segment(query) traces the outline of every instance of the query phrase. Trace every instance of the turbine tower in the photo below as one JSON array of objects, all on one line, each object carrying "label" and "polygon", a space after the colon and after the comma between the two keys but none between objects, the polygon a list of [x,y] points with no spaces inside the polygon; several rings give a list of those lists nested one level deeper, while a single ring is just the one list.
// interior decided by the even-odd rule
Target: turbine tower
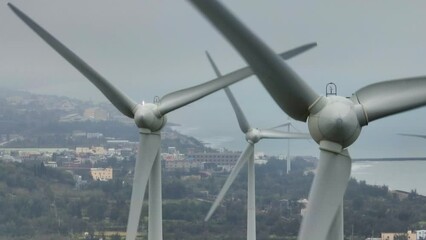
[{"label": "turbine tower", "polygon": [[[226,193],[242,168],[247,163],[248,168],[247,201],[247,240],[256,240],[256,218],[255,195],[255,176],[254,153],[254,147],[256,143],[262,139],[305,139],[309,138],[309,134],[298,133],[282,132],[277,130],[252,128],[248,122],[242,110],[236,100],[230,89],[227,86],[224,90],[232,106],[237,118],[241,130],[245,135],[248,144],[246,148],[240,156],[214,202],[204,220],[208,221],[219,205],[222,201]],[[222,76],[219,70],[214,62],[208,52],[206,52],[208,58],[218,78]]]},{"label": "turbine tower", "polygon": [[[287,148],[286,165],[286,174],[289,174],[290,170],[291,172],[291,167],[290,146],[290,139],[287,139]],[[292,128],[298,131],[291,121],[290,122],[290,117],[288,117],[288,121],[285,123],[277,126],[271,129],[273,129],[283,127],[287,127],[287,132],[291,132],[291,128]]]},{"label": "turbine tower", "polygon": [[[291,170],[291,164],[290,147],[290,139],[287,139],[287,153],[286,164],[287,162],[286,170],[286,174],[290,174],[289,173]],[[290,132],[291,124],[289,121],[287,127],[287,132]]]},{"label": "turbine tower", "polygon": [[[148,218],[148,240],[162,240],[162,205],[161,186],[160,137],[160,132],[166,123],[166,114],[188,104],[206,96],[229,85],[252,75],[252,70],[248,67],[235,71],[224,76],[196,86],[170,93],[162,97],[158,103],[144,103],[140,104],[135,102],[115,87],[75,54],[25,14],[10,3],[7,4],[17,16],[49,45],[79,71],[104,94],[107,99],[123,114],[128,117],[134,119],[135,123],[139,130],[140,136],[138,155],[135,167],[134,176],[127,229],[126,240],[133,240],[136,238],[143,200],[147,184],[149,181]],[[311,48],[313,44],[309,44],[294,49],[282,54],[287,58],[297,55]]]},{"label": "turbine tower", "polygon": [[311,136],[319,144],[320,152],[320,160],[309,195],[309,202],[306,214],[302,221],[298,240],[310,240],[314,239],[325,240],[343,239],[343,198],[350,175],[352,161],[349,155],[348,147],[355,142],[364,126],[375,120],[426,105],[426,77],[416,77],[380,82],[359,89],[349,98],[338,96],[320,96],[312,89],[281,59],[259,38],[253,33],[218,1],[209,1],[189,0],[195,7],[220,31],[247,62],[271,96],[282,110],[291,117],[302,122],[307,122]]}]

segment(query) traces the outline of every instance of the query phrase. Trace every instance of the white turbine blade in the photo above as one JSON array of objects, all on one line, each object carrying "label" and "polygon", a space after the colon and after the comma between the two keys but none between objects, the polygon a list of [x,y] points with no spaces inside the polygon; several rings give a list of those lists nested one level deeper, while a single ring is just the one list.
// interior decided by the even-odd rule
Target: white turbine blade
[{"label": "white turbine blade", "polygon": [[[230,101],[236,115],[240,128],[241,129],[243,133],[245,133],[251,128],[243,112],[231,91],[227,86],[224,90],[227,96]],[[280,54],[281,58],[285,59],[289,59],[310,49],[315,46],[316,46],[316,43],[311,43],[296,48]],[[216,74],[217,77],[221,77],[222,75],[219,70],[217,66],[213,60],[208,52],[206,50],[206,54],[209,61]]]},{"label": "white turbine blade", "polygon": [[247,133],[251,127],[246,118],[243,112],[235,98],[230,89],[227,87],[228,88],[224,88],[224,90],[229,100],[230,101],[236,115],[240,128],[241,129],[243,133]]},{"label": "white turbine blade", "polygon": [[320,144],[321,151],[319,163],[309,195],[307,211],[302,220],[298,240],[310,240],[315,239],[322,240],[326,240],[327,235],[336,215],[343,198],[350,175],[351,167],[351,159],[346,148],[339,153],[329,152],[324,145],[325,145],[323,140]]},{"label": "white turbine blade", "polygon": [[363,107],[368,122],[394,114],[402,112],[426,105],[426,76],[409,78],[380,82],[362,88],[354,93],[352,100],[360,103]]},{"label": "white turbine blade", "polygon": [[7,4],[17,16],[29,27],[47,43],[80,72],[99,89],[120,112],[129,117],[132,118],[134,117],[134,111],[136,107],[136,103],[116,88],[86,63],[70,50],[35,22],[25,14],[10,3]]},{"label": "white turbine blade", "polygon": [[232,170],[225,183],[214,202],[207,215],[204,220],[208,221],[219,205],[220,203],[223,199],[226,193],[235,179],[242,168],[247,161],[254,152],[254,145],[249,143],[247,147],[243,153],[240,156],[236,164]]},{"label": "white turbine blade", "polygon": [[[309,43],[304,45],[303,45],[282,53],[278,54],[283,60],[287,60],[292,58],[318,45],[315,43]],[[221,77],[222,75],[214,62],[211,57],[210,55],[206,50],[206,54],[217,76],[217,77]]]},{"label": "white turbine blade", "polygon": [[126,233],[126,240],[133,240],[136,238],[139,221],[145,192],[147,184],[153,164],[159,151],[160,145],[160,134],[146,134],[142,133],[140,137],[140,142],[138,152],[138,157],[136,163],[134,174],[134,178],[130,205],[130,209]]},{"label": "white turbine blade", "polygon": [[[246,78],[254,74],[250,67],[245,67],[220,77],[199,85],[174,92],[168,94],[162,97],[159,105],[158,110],[160,115],[164,115],[169,112],[179,108],[195,101],[219,90],[230,85]],[[297,55],[315,46],[315,43],[310,43],[293,49],[288,51],[281,54],[280,55],[282,58],[287,59]]]},{"label": "white turbine blade", "polygon": [[271,128],[268,129],[274,129],[283,127],[287,127],[291,125],[291,122],[286,122],[286,123],[275,126]]},{"label": "white turbine blade", "polygon": [[206,51],[206,55],[213,69],[214,70],[217,77],[221,77],[222,75],[217,66],[210,55],[208,51]]},{"label": "white turbine blade", "polygon": [[344,228],[343,209],[343,200],[342,198],[342,202],[339,207],[335,216],[332,224],[327,235],[327,240],[344,240]]},{"label": "white turbine blade", "polygon": [[414,137],[425,138],[426,140],[426,135],[416,134],[410,134],[400,133],[397,135],[406,136]]},{"label": "white turbine blade", "polygon": [[295,72],[283,61],[262,41],[247,28],[235,17],[218,1],[207,1],[191,0],[190,2],[222,33],[239,52],[247,62],[258,77],[271,96],[280,107],[284,111],[293,118],[305,122],[309,114],[309,107],[320,97],[304,81],[299,78]]},{"label": "white turbine blade", "polygon": [[[250,125],[247,120],[243,112],[235,98],[231,91],[227,86],[224,90],[229,100],[230,101],[236,115],[239,125],[239,126],[243,133],[245,133],[250,129]],[[217,76],[217,77],[221,77],[222,76],[218,68],[208,52],[206,50],[206,54],[209,61]]]},{"label": "white turbine blade", "polygon": [[311,137],[309,134],[305,133],[285,132],[277,130],[267,129],[262,129],[264,130],[259,130],[260,132],[259,134],[261,139],[265,138],[272,139],[310,139]]},{"label": "white turbine blade", "polygon": [[162,97],[158,106],[158,110],[161,115],[165,115],[167,113],[184,106],[195,101],[215,92],[234,83],[235,83],[252,75],[252,72],[250,68],[242,68],[242,69],[232,72],[221,77],[217,78],[196,86],[184,89],[170,93]]},{"label": "white turbine blade", "polygon": [[300,54],[305,52],[306,51],[311,49],[312,48],[317,46],[317,43],[313,42],[314,43],[309,43],[285,52],[278,54],[283,60],[287,60],[292,58]]}]

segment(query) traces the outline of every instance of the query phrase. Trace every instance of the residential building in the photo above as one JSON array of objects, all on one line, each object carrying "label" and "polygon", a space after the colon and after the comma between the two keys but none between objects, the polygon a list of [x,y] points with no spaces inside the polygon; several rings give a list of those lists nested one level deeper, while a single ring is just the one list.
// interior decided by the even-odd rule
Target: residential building
[{"label": "residential building", "polygon": [[91,177],[92,175],[93,180],[105,181],[112,180],[113,178],[113,169],[111,168],[91,168],[90,171]]},{"label": "residential building", "polygon": [[238,159],[241,154],[241,152],[221,152],[217,153],[193,153],[187,154],[186,158],[187,160],[196,162],[201,163],[214,163],[219,166],[234,166],[236,163]]},{"label": "residential building", "polygon": [[91,149],[93,154],[96,155],[105,155],[107,154],[107,150],[103,147],[99,147],[100,146],[96,147],[92,147]]},{"label": "residential building", "polygon": [[398,238],[396,237],[402,236],[406,236],[406,239],[409,240],[415,240],[417,239],[416,234],[415,232],[409,231],[406,233],[381,233],[381,240],[394,240]]},{"label": "residential building", "polygon": [[184,160],[185,159],[185,155],[180,153],[175,147],[169,147],[167,153],[161,153],[161,158],[166,161]]},{"label": "residential building", "polygon": [[164,168],[166,171],[170,171],[179,170],[177,169],[188,171],[191,169],[197,168],[201,168],[200,163],[194,161],[182,160],[171,160],[167,161],[168,160],[164,161],[163,160]]},{"label": "residential building", "polygon": [[86,154],[92,153],[91,149],[87,147],[76,147],[76,150],[75,151],[77,155]]},{"label": "residential building", "polygon": [[101,108],[97,107],[95,107],[91,108],[85,109],[84,113],[84,117],[90,120],[97,121],[105,121],[109,119],[109,113]]},{"label": "residential building", "polygon": [[58,166],[56,162],[54,161],[48,161],[44,163],[44,166],[53,168],[57,168]]},{"label": "residential building", "polygon": [[103,134],[102,133],[94,132],[87,132],[86,136],[88,140],[89,139],[98,139],[103,137]]},{"label": "residential building", "polygon": [[426,240],[426,230],[418,230],[416,231],[416,235],[417,239],[415,240]]},{"label": "residential building", "polygon": [[86,154],[93,155],[105,155],[107,154],[107,150],[103,147],[97,146],[99,147],[92,146],[91,148],[85,147],[76,147],[76,149],[75,151],[77,155],[88,155]]}]

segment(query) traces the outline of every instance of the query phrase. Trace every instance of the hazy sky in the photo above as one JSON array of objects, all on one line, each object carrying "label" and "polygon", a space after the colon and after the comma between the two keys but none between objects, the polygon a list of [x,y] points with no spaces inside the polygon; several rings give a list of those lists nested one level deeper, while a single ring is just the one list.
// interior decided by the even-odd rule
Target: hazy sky
[{"label": "hazy sky", "polygon": [[[26,1],[11,1],[40,24],[124,92],[137,101],[151,101],[155,96],[159,96],[209,80],[215,76],[204,55],[205,50],[209,51],[224,74],[246,65],[242,59],[215,29],[186,1],[165,0],[131,1],[91,0],[56,1],[50,0]],[[258,1],[226,1],[226,5],[274,50],[280,52],[310,42],[318,42],[316,48],[290,61],[290,65],[312,88],[321,94],[325,94],[325,85],[329,82],[337,83],[339,95],[348,96],[361,87],[375,82],[405,77],[426,75],[426,27],[425,1],[284,1],[280,0]],[[93,85],[41,40],[10,11],[4,0],[0,3],[0,87],[13,88],[40,93],[63,95],[98,101],[107,101]],[[376,121],[364,128],[359,139],[350,149],[352,157],[426,156],[426,141],[414,138],[400,137],[396,133],[425,133],[426,107]],[[221,146],[240,151],[246,143],[225,94],[221,91],[167,115],[170,122],[182,124],[181,131],[199,138],[216,146]],[[270,127],[286,121],[287,117],[276,105],[256,78],[252,77],[231,87],[252,126],[257,127]],[[298,140],[292,144],[292,154],[318,156],[318,146],[312,142]],[[257,150],[275,154],[286,153],[286,141],[266,140],[257,145]],[[305,124],[297,121],[296,125],[300,130],[307,131]]]}]

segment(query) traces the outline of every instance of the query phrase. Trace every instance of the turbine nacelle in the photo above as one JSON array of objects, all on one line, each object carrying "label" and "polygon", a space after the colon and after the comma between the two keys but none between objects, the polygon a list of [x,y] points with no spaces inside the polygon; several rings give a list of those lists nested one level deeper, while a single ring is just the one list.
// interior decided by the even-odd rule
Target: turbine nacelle
[{"label": "turbine nacelle", "polygon": [[166,116],[161,116],[161,115],[158,110],[158,106],[156,104],[150,103],[145,103],[141,104],[138,104],[134,115],[134,118],[135,124],[139,127],[137,128],[148,129],[152,132],[155,132],[161,130],[164,126],[166,124],[167,120]]},{"label": "turbine nacelle", "polygon": [[361,127],[359,119],[361,107],[356,105],[349,99],[339,96],[330,96],[328,97],[321,97],[311,109],[311,113],[308,119],[308,123],[309,131],[313,139],[318,143],[325,140],[340,144],[344,148],[350,146],[358,137],[361,131]]}]

